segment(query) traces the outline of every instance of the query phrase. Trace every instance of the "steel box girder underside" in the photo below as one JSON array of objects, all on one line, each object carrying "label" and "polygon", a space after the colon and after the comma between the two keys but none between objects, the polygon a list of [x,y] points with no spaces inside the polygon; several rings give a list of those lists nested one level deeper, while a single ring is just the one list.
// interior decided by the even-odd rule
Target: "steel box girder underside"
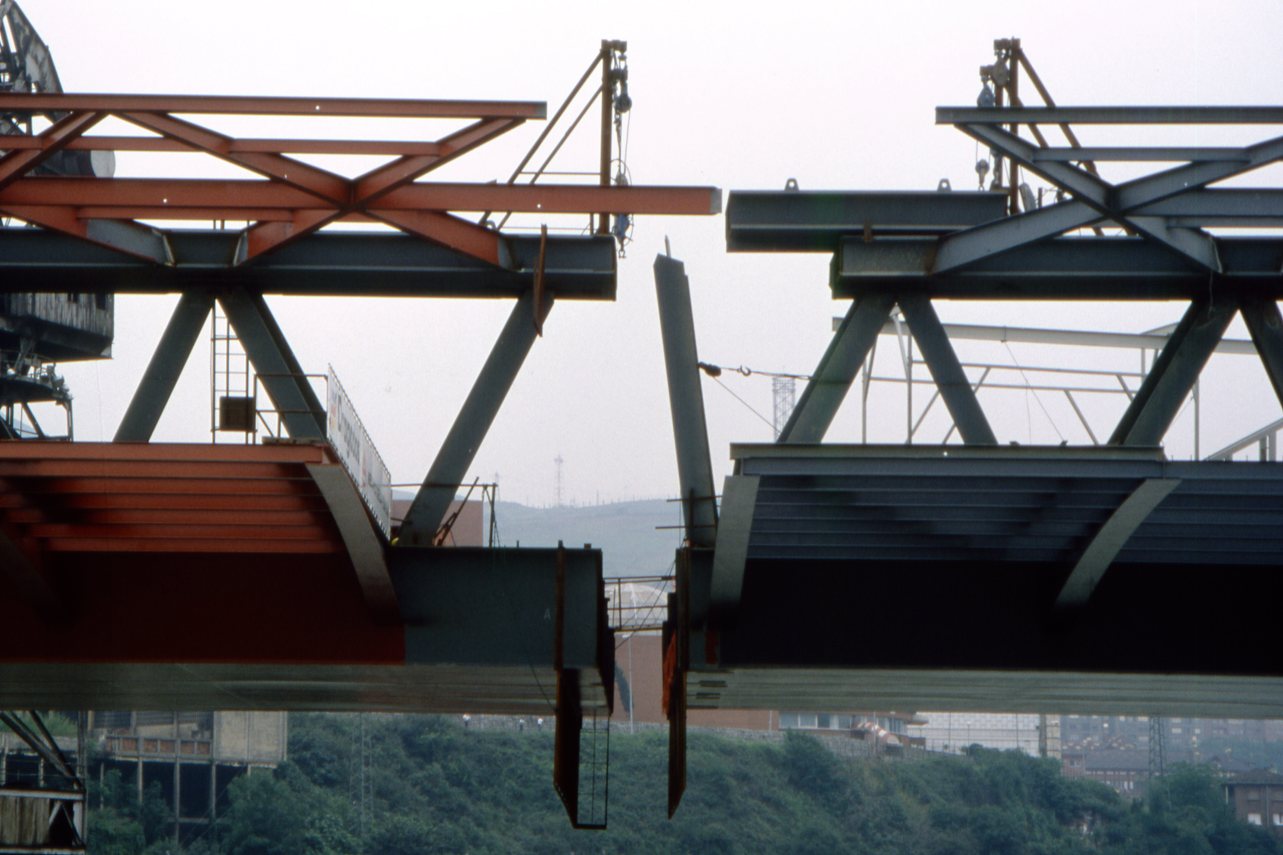
[{"label": "steel box girder underside", "polygon": [[1065,566],[895,562],[749,561],[735,624],[691,632],[690,708],[839,709],[936,709],[1272,717],[1283,707],[1283,666],[1277,653],[1276,605],[1283,593],[1283,568],[1225,568],[1214,565],[1114,565],[1086,610],[1070,619],[1056,616],[1051,605],[1068,570]]},{"label": "steel box girder underside", "polygon": [[237,708],[483,712],[552,715],[556,681],[556,619],[563,618],[561,665],[577,674],[585,708],[606,708],[602,672],[613,664],[602,660],[601,634],[606,632],[598,550],[564,550],[564,609],[558,612],[557,549],[390,548],[389,568],[402,614],[401,622],[383,626],[372,619],[350,564],[343,555],[176,556],[161,554],[56,554],[47,567],[65,598],[63,611],[54,621],[40,618],[20,600],[8,599],[0,629],[0,708],[115,708],[128,709]]},{"label": "steel box girder underside", "polygon": [[[236,233],[215,231],[174,232],[168,237],[175,256],[171,265],[158,265],[56,232],[25,228],[0,228],[0,290],[20,292],[63,291],[149,294],[241,288],[263,294],[346,296],[514,297],[531,291],[540,253],[539,237],[506,237],[513,268],[499,268],[454,250],[403,234],[387,233],[320,232],[300,238],[249,264],[233,264],[239,237]],[[612,300],[616,289],[616,255],[613,237],[549,237],[543,272],[543,286],[560,299]]]},{"label": "steel box girder underside", "polygon": [[[1283,588],[1283,467],[1276,464],[1167,462],[1155,450],[906,448],[759,445],[733,447],[738,466],[723,494],[743,495],[732,482],[754,478],[748,507],[724,501],[716,551],[692,552],[689,699],[690,707],[954,709],[1274,716],[1283,705],[1283,661],[1277,653],[1276,612]],[[1148,482],[1169,487],[1153,507],[1133,515],[1083,601],[1060,607],[1070,580]],[[723,552],[734,553],[736,538],[744,538],[742,575],[728,599]]]}]

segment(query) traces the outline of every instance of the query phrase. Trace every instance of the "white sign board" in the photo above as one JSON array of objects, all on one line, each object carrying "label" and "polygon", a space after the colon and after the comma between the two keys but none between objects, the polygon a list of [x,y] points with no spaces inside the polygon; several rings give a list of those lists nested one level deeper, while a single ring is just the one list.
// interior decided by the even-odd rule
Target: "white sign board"
[{"label": "white sign board", "polygon": [[390,473],[375,447],[331,366],[328,373],[327,436],[337,456],[353,480],[366,505],[386,535],[390,533],[392,495]]}]

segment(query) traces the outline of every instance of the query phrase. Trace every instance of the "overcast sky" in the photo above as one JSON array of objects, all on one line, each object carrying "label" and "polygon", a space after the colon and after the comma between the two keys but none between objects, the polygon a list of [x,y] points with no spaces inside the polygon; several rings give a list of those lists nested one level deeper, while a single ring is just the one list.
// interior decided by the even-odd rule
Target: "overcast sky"
[{"label": "overcast sky", "polygon": [[[116,0],[20,0],[51,49],[67,91],[502,99],[559,102],[594,56],[601,38],[627,39],[632,99],[628,160],[634,184],[710,184],[730,189],[779,189],[792,177],[805,189],[933,189],[943,177],[957,189],[974,189],[976,146],[958,131],[933,125],[936,105],[973,105],[996,37],[1017,36],[1060,104],[1283,104],[1283,9],[1278,2],[770,4],[720,3],[459,3]],[[830,337],[830,318],[846,309],[828,297],[826,256],[727,255],[722,217],[641,219],[621,267],[615,304],[558,303],[472,469],[486,481],[498,476],[502,498],[538,505],[553,502],[556,456],[563,457],[565,499],[577,503],[674,495],[676,477],[651,266],[667,235],[691,277],[701,357],[717,363],[807,373]],[[276,299],[270,302],[304,367],[317,372],[332,362],[398,483],[421,480],[511,306],[500,302]],[[64,369],[75,395],[78,439],[111,438],[175,299],[126,297],[117,301],[115,359]],[[1139,331],[1179,319],[1181,305],[945,305],[938,306],[944,320]],[[1279,416],[1254,359],[1219,357],[1204,388],[1203,453]],[[1087,443],[1063,399],[1020,392],[984,398],[1002,441]],[[157,435],[160,440],[208,441],[210,356],[201,342]],[[705,380],[714,468],[724,475],[730,441],[769,441],[771,428],[723,389]],[[1136,368],[1136,355],[958,346],[964,359]],[[504,179],[540,129],[532,122],[508,139],[460,161],[453,176],[469,180]],[[872,440],[903,441],[906,416],[902,386],[880,389],[868,414]],[[769,379],[724,377],[726,385],[769,419],[772,408]],[[1105,434],[1125,403],[1119,395],[1096,395],[1085,406]],[[829,438],[860,437],[859,405],[849,400]],[[119,174],[159,174],[168,161],[122,155]],[[1193,453],[1188,413],[1171,438],[1174,456]],[[939,442],[946,423],[929,419],[922,439]],[[271,135],[268,127],[248,126],[243,135]],[[300,135],[336,135],[329,127]]]}]

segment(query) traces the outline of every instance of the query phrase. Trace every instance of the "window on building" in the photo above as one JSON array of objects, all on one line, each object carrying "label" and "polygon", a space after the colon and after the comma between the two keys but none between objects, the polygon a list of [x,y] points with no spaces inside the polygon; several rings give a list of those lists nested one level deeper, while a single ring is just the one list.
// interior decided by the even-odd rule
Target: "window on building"
[{"label": "window on building", "polygon": [[1262,814],[1253,812],[1248,814],[1247,819],[1248,823],[1253,825],[1260,826],[1262,825]]},{"label": "window on building", "polygon": [[832,718],[831,714],[817,714],[818,721],[817,726],[821,729],[830,729],[832,726]]},{"label": "window on building", "polygon": [[1272,824],[1277,827],[1279,826],[1283,826],[1283,813],[1275,812],[1272,816]]}]

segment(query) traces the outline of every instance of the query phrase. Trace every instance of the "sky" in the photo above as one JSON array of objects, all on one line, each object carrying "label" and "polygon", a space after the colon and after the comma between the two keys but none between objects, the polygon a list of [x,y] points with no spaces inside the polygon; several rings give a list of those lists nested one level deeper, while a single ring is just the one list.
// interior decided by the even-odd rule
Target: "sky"
[{"label": "sky", "polygon": [[[595,55],[602,37],[627,40],[632,100],[627,160],[633,183],[708,185],[731,189],[780,189],[792,178],[804,189],[933,189],[946,177],[955,189],[974,189],[977,146],[958,131],[933,124],[936,105],[974,105],[994,38],[1016,36],[1060,104],[1283,104],[1283,8],[1276,2],[891,3],[514,3],[340,2],[117,0],[22,0],[21,5],[52,50],[66,91],[540,100],[554,109]],[[615,303],[558,303],[474,463],[471,474],[499,482],[501,498],[540,506],[555,501],[560,456],[563,501],[578,504],[676,495],[677,479],[651,266],[667,240],[689,272],[701,359],[727,366],[807,374],[829,341],[832,317],[846,311],[827,291],[827,255],[727,254],[722,217],[640,218],[620,269]],[[320,372],[332,364],[398,484],[420,482],[511,307],[504,301],[270,298],[270,304],[305,369]],[[77,439],[111,439],[176,298],[120,297],[113,360],[62,367],[76,400]],[[937,304],[942,320],[1140,332],[1179,319],[1181,304]],[[1279,417],[1278,404],[1252,358],[1216,357],[1203,382],[1200,442],[1203,454]],[[730,373],[704,384],[715,476],[729,473],[729,443],[770,441],[771,382]],[[1062,397],[1053,393],[997,392],[981,396],[1001,441],[1087,443],[1089,439]],[[196,349],[155,439],[209,441],[209,353],[204,341]],[[959,344],[963,360],[1137,370],[1137,354]],[[448,178],[504,180],[540,129],[530,124],[459,162]],[[907,408],[903,385],[875,384],[867,415],[869,440],[903,442]],[[1082,405],[1098,435],[1106,434],[1126,403],[1120,395],[1086,394]],[[851,395],[829,436],[835,441],[863,437],[859,395]],[[180,161],[121,154],[118,175],[163,175]],[[1192,413],[1185,412],[1170,436],[1169,454],[1193,454]],[[923,423],[918,441],[939,442],[948,426],[936,408]],[[894,340],[882,340],[877,374],[895,373]],[[591,131],[577,149],[576,168],[593,168]],[[367,129],[319,128],[299,134],[361,136]],[[236,127],[244,135],[272,136],[273,126]],[[396,138],[406,129],[377,127],[370,136]],[[914,390],[915,419],[930,392]],[[208,164],[183,161],[182,169],[216,170]]]}]

